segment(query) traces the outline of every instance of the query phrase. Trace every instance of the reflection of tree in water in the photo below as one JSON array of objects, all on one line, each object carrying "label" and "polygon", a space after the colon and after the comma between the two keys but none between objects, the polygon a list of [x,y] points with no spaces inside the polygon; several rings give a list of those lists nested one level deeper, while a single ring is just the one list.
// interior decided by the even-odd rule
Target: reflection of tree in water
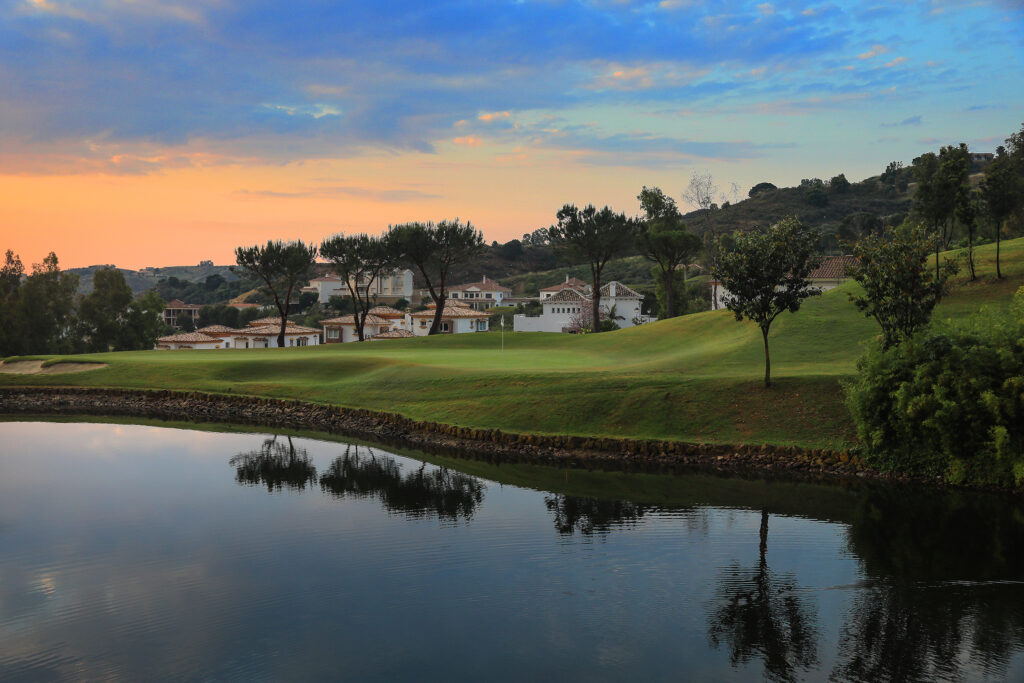
[{"label": "reflection of tree in water", "polygon": [[797,588],[795,577],[775,575],[769,570],[766,560],[769,513],[763,510],[760,531],[760,561],[756,568],[748,569],[735,566],[728,568],[722,575],[717,593],[716,609],[710,613],[709,635],[711,643],[716,648],[724,644],[728,648],[732,664],[747,663],[754,659],[762,659],[766,676],[770,680],[786,681],[798,678],[798,671],[817,664],[817,640],[816,617],[811,604],[795,592]]},{"label": "reflection of tree in water", "polygon": [[337,458],[320,478],[321,489],[338,497],[378,497],[389,511],[401,513],[413,517],[432,515],[448,520],[470,519],[483,499],[484,484],[474,477],[441,467],[428,470],[425,463],[416,470],[404,475],[395,459],[374,454],[368,447],[366,455],[360,455],[358,446],[348,446],[344,456]]},{"label": "reflection of tree in water", "polygon": [[570,535],[577,531],[584,535],[606,532],[614,525],[636,524],[647,510],[645,506],[628,501],[569,496],[561,494],[553,494],[545,497],[546,508],[554,513],[555,527],[560,534]]},{"label": "reflection of tree in water", "polygon": [[1024,639],[1024,587],[1017,583],[1024,578],[1024,502],[1013,498],[962,492],[927,492],[915,496],[898,489],[878,489],[862,498],[849,532],[850,547],[861,559],[871,585],[858,593],[843,628],[834,678],[841,680],[904,681],[963,680],[982,675],[995,679],[1004,678],[1007,664]]},{"label": "reflection of tree in water", "polygon": [[287,437],[287,444],[278,442],[276,436],[265,440],[260,450],[237,454],[229,461],[230,465],[236,468],[236,481],[240,484],[256,486],[264,483],[270,492],[284,488],[302,490],[316,480],[316,467],[311,463],[306,449],[295,449],[291,437]]}]

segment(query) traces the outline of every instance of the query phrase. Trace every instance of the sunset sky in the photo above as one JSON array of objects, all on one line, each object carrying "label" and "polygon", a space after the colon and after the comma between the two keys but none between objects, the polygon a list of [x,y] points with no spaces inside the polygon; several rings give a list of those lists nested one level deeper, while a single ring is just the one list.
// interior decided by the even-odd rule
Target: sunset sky
[{"label": "sunset sky", "polygon": [[842,172],[856,181],[946,143],[967,142],[974,151],[990,151],[1024,122],[1024,11],[1021,0],[889,2],[730,2],[683,0],[325,2],[242,0],[0,0],[0,249],[13,248],[28,265],[54,249],[65,267],[111,262],[125,268],[233,261],[233,247],[274,238],[318,240],[332,232],[381,231],[390,223],[460,217],[482,229],[487,240],[505,241],[551,223],[564,202],[608,204],[634,214],[641,185],[657,185],[678,198],[693,171],[710,171],[725,194],[767,180],[783,186]]}]

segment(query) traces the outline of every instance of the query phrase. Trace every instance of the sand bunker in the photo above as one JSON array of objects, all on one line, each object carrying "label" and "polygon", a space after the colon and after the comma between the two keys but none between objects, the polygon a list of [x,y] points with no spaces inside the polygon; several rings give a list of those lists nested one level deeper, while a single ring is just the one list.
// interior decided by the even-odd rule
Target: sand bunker
[{"label": "sand bunker", "polygon": [[96,363],[85,363],[63,362],[43,367],[44,361],[36,360],[27,360],[25,361],[13,361],[0,363],[0,373],[9,374],[57,374],[86,371],[106,367],[106,364]]}]

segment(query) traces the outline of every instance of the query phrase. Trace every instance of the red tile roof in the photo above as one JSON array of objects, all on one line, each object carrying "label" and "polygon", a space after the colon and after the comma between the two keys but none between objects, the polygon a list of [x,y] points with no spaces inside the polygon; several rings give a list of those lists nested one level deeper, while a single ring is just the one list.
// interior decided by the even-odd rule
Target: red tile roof
[{"label": "red tile roof", "polygon": [[487,279],[485,275],[483,280],[478,282],[456,285],[449,287],[447,291],[464,291],[471,288],[476,288],[481,291],[491,291],[512,292],[511,288],[500,285],[497,281]]},{"label": "red tile roof", "polygon": [[373,336],[370,340],[405,338],[411,338],[415,336],[412,332],[402,329],[395,329]]},{"label": "red tile roof", "polygon": [[369,309],[369,314],[385,318],[403,318],[404,320],[405,313],[394,308],[386,306],[376,306]]},{"label": "red tile roof", "polygon": [[[475,311],[463,305],[458,305],[458,302],[447,302],[442,313],[442,318],[490,318],[487,313]],[[409,314],[414,318],[432,318],[435,314],[436,306],[432,306],[426,310]]]},{"label": "red tile roof", "polygon": [[573,277],[568,279],[564,282],[548,287],[542,288],[540,292],[551,291],[557,291],[568,288],[572,289],[581,290],[587,288],[588,284],[578,278]]},{"label": "red tile roof", "polygon": [[[613,281],[616,286],[615,298],[636,298],[643,299],[642,295],[634,290],[619,282]],[[601,296],[611,297],[610,291],[612,282],[601,287]]]},{"label": "red tile roof", "polygon": [[[354,313],[348,315],[335,318],[322,320],[320,325],[355,325]],[[384,324],[391,324],[394,320],[369,314],[364,322],[367,324],[377,325]]]},{"label": "red tile roof", "polygon": [[843,279],[848,277],[846,273],[847,268],[854,266],[858,263],[857,257],[850,255],[845,255],[841,256],[835,256],[826,258],[821,265],[809,274],[808,279]]},{"label": "red tile roof", "polygon": [[163,343],[199,343],[220,342],[221,339],[198,332],[191,332],[172,335],[159,338],[157,341]]},{"label": "red tile roof", "polygon": [[579,291],[571,288],[566,288],[542,301],[543,304],[552,303],[575,303],[589,300],[589,298]]}]

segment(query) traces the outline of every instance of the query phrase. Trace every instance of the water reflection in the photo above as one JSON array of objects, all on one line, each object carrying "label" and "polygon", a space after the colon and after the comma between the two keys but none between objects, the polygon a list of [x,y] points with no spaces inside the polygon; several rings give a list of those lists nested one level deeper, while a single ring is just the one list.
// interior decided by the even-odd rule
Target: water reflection
[{"label": "water reflection", "polygon": [[287,443],[280,443],[276,435],[264,440],[262,446],[257,450],[240,453],[229,460],[229,464],[236,468],[236,481],[240,484],[251,486],[265,485],[269,492],[279,491],[283,488],[294,490],[302,490],[316,481],[316,469],[310,459],[308,452],[302,448],[296,449],[290,436],[286,437]]},{"label": "water reflection", "polygon": [[440,519],[454,521],[461,519],[469,520],[483,500],[484,484],[477,478],[443,467],[429,467],[426,463],[404,475],[396,459],[364,447],[361,455],[359,446],[351,445],[346,447],[345,454],[335,459],[319,481],[322,490],[340,499],[351,497],[360,498],[377,497],[387,510],[413,517],[436,515]]},{"label": "water reflection", "polygon": [[614,527],[635,526],[643,516],[648,507],[628,501],[571,496],[562,494],[545,495],[544,501],[548,510],[554,513],[554,522],[557,533],[570,536],[577,531],[583,535],[591,535],[595,533],[606,533]]},{"label": "water reflection", "polygon": [[798,590],[797,578],[790,574],[778,574],[769,570],[767,559],[769,513],[765,509],[761,513],[759,559],[757,567],[745,568],[735,564],[723,569],[718,579],[715,604],[709,609],[709,640],[715,648],[725,645],[733,666],[759,659],[763,662],[765,677],[770,680],[783,681],[796,680],[797,676],[817,664],[817,618],[816,605]]},{"label": "water reflection", "polygon": [[908,680],[915,681],[975,679],[983,675],[1000,679],[1024,638],[1024,503],[1018,499],[957,492],[932,492],[909,496],[892,490],[876,489],[861,497],[848,530],[849,547],[859,558],[869,579],[866,587],[855,595],[842,631],[838,662],[832,676],[840,680]]}]

